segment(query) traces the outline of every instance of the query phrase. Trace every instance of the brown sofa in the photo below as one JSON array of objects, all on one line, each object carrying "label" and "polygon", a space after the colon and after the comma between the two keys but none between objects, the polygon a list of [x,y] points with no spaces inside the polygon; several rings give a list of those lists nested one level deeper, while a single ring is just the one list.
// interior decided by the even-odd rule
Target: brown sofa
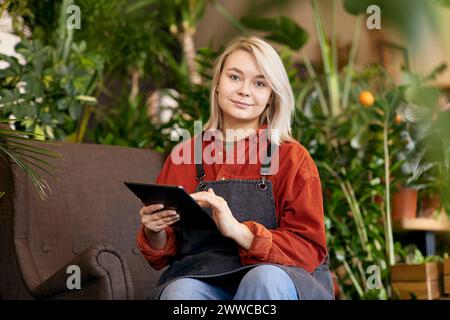
[{"label": "brown sofa", "polygon": [[[140,202],[123,185],[123,180],[149,183],[154,182],[163,164],[164,156],[150,150],[101,145],[60,143],[56,146],[44,146],[62,154],[62,160],[51,160],[58,167],[57,178],[47,177],[53,195],[42,201],[18,166],[6,163],[0,156],[0,190],[7,193],[0,201],[0,294],[2,299],[144,299],[159,277],[161,271],[152,270],[136,246],[136,235],[140,222],[139,216]],[[66,273],[69,265],[79,265],[81,273],[81,289],[68,289],[66,282],[73,273]]]}]

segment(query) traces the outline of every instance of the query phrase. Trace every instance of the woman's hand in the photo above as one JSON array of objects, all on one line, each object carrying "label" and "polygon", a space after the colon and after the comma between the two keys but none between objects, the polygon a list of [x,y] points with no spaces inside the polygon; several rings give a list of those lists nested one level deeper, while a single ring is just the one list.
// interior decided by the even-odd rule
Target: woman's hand
[{"label": "woman's hand", "polygon": [[208,188],[208,192],[202,191],[191,194],[191,196],[200,206],[211,208],[213,213],[213,219],[221,234],[234,240],[240,245],[246,249],[250,248],[253,239],[253,235],[248,227],[238,221],[233,215],[225,199],[215,194],[212,188]]},{"label": "woman's hand", "polygon": [[204,207],[208,207],[212,209],[213,219],[220,232],[227,237],[231,237],[235,233],[236,229],[240,223],[235,219],[225,199],[215,194],[212,188],[208,188],[208,192],[203,191],[192,194],[191,195],[194,200],[197,201],[200,206]]},{"label": "woman's hand", "polygon": [[161,210],[165,206],[162,204],[155,204],[142,207],[140,211],[141,223],[146,227],[148,231],[147,233],[155,235],[161,233],[166,228],[180,219],[179,214],[174,210]]}]

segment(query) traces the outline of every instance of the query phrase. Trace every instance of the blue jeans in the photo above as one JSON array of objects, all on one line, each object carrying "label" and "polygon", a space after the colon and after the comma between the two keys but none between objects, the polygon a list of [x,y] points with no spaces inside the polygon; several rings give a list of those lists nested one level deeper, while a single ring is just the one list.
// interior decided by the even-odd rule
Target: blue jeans
[{"label": "blue jeans", "polygon": [[181,278],[170,283],[162,292],[159,299],[162,300],[297,300],[298,296],[294,284],[287,273],[282,269],[272,265],[260,265],[249,270],[239,282],[236,288],[220,286],[209,282],[194,278]]}]

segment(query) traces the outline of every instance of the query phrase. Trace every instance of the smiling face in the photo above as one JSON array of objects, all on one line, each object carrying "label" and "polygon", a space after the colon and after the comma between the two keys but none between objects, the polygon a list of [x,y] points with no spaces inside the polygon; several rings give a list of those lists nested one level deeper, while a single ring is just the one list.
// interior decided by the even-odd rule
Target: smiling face
[{"label": "smiling face", "polygon": [[217,99],[223,118],[223,129],[258,129],[259,125],[259,118],[265,109],[269,101],[272,91],[269,81],[263,75],[254,56],[249,52],[242,50],[236,50],[227,57],[222,69],[217,89]]}]

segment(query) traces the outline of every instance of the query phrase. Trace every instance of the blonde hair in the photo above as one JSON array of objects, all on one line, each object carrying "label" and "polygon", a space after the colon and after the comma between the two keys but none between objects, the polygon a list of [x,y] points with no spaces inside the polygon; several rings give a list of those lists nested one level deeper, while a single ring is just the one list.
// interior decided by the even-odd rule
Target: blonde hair
[{"label": "blonde hair", "polygon": [[221,129],[223,123],[222,114],[218,103],[216,91],[224,64],[228,56],[236,50],[243,50],[249,52],[255,57],[256,61],[264,76],[270,81],[272,92],[268,105],[260,116],[259,123],[261,125],[267,123],[271,142],[276,145],[280,145],[284,142],[293,140],[291,130],[291,123],[295,108],[294,97],[285,68],[280,57],[273,47],[266,42],[256,37],[240,37],[234,40],[229,44],[221,55],[216,60],[213,72],[210,96],[210,103],[211,107],[210,118],[204,126],[203,130],[214,129]]}]

